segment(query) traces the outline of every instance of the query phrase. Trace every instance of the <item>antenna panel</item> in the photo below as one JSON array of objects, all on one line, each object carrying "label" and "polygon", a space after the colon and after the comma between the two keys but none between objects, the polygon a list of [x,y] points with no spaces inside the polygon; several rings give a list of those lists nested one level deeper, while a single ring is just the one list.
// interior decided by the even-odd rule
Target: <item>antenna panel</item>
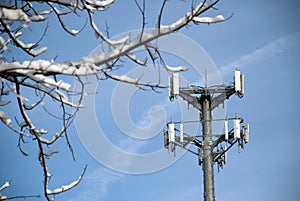
[{"label": "antenna panel", "polygon": [[236,92],[240,92],[241,90],[241,75],[239,70],[235,70],[235,77],[234,75],[235,83],[235,90]]},{"label": "antenna panel", "polygon": [[172,75],[172,79],[173,83],[172,84],[173,90],[173,94],[175,97],[179,95],[179,73],[177,72],[173,72]]},{"label": "antenna panel", "polygon": [[240,131],[241,133],[240,128],[240,119],[235,119],[233,120],[234,126],[234,138],[239,139],[240,139]]},{"label": "antenna panel", "polygon": [[224,122],[224,126],[225,138],[226,142],[228,139],[228,121],[226,120]]},{"label": "antenna panel", "polygon": [[169,77],[169,98],[172,102],[173,99],[179,95],[179,74],[178,72],[174,72],[173,71],[172,76]]},{"label": "antenna panel", "polygon": [[168,126],[169,142],[175,142],[175,127],[174,123],[169,123]]}]

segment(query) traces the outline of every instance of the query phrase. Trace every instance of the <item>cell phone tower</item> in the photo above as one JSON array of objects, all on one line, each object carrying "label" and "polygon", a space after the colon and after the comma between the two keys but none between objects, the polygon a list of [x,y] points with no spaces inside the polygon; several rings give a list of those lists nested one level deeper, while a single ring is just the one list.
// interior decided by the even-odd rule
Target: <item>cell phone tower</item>
[{"label": "cell phone tower", "polygon": [[[169,79],[169,97],[171,101],[175,98],[179,96],[186,101],[200,112],[200,120],[194,121],[195,122],[202,122],[202,135],[190,135],[185,132],[183,127],[185,123],[191,123],[191,121],[187,122],[182,121],[176,122],[171,121],[167,123],[168,129],[163,132],[164,136],[164,147],[174,153],[177,146],[186,150],[198,156],[199,165],[202,166],[203,173],[204,193],[204,201],[215,201],[214,174],[214,163],[217,163],[218,170],[226,164],[227,151],[236,144],[241,148],[244,149],[245,144],[249,142],[249,124],[245,124],[243,119],[237,116],[231,118],[217,119],[212,119],[212,111],[220,105],[224,103],[231,95],[235,94],[242,98],[244,95],[244,75],[241,74],[239,70],[235,70],[234,83],[230,85],[218,85],[201,87],[197,86],[179,87],[179,72],[173,72]],[[224,121],[224,133],[220,134],[213,134],[212,129],[212,121]],[[229,130],[229,125],[232,125],[233,128]]]}]

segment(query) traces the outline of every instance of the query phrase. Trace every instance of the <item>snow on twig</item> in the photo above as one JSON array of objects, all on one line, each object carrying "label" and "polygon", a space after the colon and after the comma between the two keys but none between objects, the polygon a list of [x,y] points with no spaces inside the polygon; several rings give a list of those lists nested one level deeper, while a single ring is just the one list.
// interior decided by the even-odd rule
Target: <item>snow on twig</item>
[{"label": "snow on twig", "polygon": [[27,73],[26,75],[33,80],[37,82],[45,85],[46,86],[50,85],[55,86],[64,90],[69,91],[71,87],[71,85],[67,83],[66,83],[61,80],[57,82],[53,79],[49,77],[47,77],[41,74],[31,74]]},{"label": "snow on twig", "polygon": [[169,72],[173,72],[186,71],[187,69],[187,67],[183,66],[171,67],[167,65],[166,67],[165,65],[166,70],[171,71]]},{"label": "snow on twig", "polygon": [[101,7],[105,8],[112,4],[113,2],[114,4],[114,0],[100,0],[102,1],[96,0],[87,0],[85,1],[89,3],[89,4],[94,6],[95,7]]},{"label": "snow on twig", "polygon": [[46,193],[49,195],[52,195],[61,193],[69,190],[78,185],[82,179],[86,171],[87,166],[85,166],[85,167],[82,174],[80,175],[78,179],[74,181],[69,184],[56,189],[52,190],[47,189]]},{"label": "snow on twig", "polygon": [[29,16],[21,9],[14,9],[2,8],[4,9],[0,10],[0,18],[4,20],[19,21],[31,22],[32,21],[42,21],[46,19],[41,15],[40,14]]},{"label": "snow on twig", "polygon": [[0,188],[0,192],[4,190],[6,188],[10,186],[10,183],[9,182],[5,182]]},{"label": "snow on twig", "polygon": [[120,75],[109,74],[109,77],[115,80],[116,80],[128,83],[135,84],[138,82],[138,79],[134,79],[127,76],[128,75],[124,75],[118,76]]},{"label": "snow on twig", "polygon": [[0,111],[0,118],[2,122],[8,126],[11,124],[12,120],[8,117],[4,111]]},{"label": "snow on twig", "polygon": [[20,132],[11,125],[12,121],[6,114],[4,111],[0,111],[0,118],[3,123],[10,129],[14,132],[22,136],[27,136],[28,138],[28,135],[27,135],[22,132]]},{"label": "snow on twig", "polygon": [[67,62],[61,63],[52,61],[44,60],[37,60],[33,61],[24,61],[23,63],[15,62],[0,62],[0,73],[15,73],[18,75],[25,75],[34,73],[37,74],[37,73],[49,75],[53,74],[54,75],[59,74],[79,76],[84,75],[96,74],[97,72],[98,71],[102,69],[102,67],[98,67],[93,64],[94,63],[85,62],[83,62],[88,60],[85,60],[77,62]]},{"label": "snow on twig", "polygon": [[194,17],[193,20],[194,22],[199,23],[205,23],[209,24],[212,23],[216,23],[224,21],[225,19],[222,15],[218,15],[214,17]]}]

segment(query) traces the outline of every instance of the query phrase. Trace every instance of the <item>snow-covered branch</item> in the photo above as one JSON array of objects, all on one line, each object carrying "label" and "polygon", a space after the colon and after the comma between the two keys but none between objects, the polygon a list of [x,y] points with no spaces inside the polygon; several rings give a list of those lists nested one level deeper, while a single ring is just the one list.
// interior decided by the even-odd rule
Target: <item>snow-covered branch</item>
[{"label": "snow-covered branch", "polygon": [[85,167],[82,174],[80,175],[78,179],[74,181],[67,185],[62,186],[53,190],[46,189],[48,190],[46,191],[48,195],[52,195],[62,193],[71,189],[78,185],[82,179],[86,171],[87,166],[85,166]]},{"label": "snow-covered branch", "polygon": [[38,198],[41,196],[37,195],[24,195],[18,196],[8,197],[4,195],[2,195],[2,191],[9,187],[10,187],[10,182],[5,182],[0,188],[0,201],[9,200],[19,199],[32,198]]}]

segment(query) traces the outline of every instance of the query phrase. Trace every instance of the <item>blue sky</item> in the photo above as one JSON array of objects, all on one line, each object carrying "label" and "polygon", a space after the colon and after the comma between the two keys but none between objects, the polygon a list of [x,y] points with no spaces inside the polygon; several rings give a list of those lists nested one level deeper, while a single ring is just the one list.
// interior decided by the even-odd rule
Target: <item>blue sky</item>
[{"label": "blue sky", "polygon": [[[235,146],[228,154],[228,163],[220,173],[215,170],[216,200],[223,201],[281,201],[288,200],[295,201],[300,199],[298,165],[300,165],[300,152],[296,149],[300,138],[298,132],[300,87],[299,78],[300,29],[297,22],[299,18],[299,2],[290,0],[262,1],[254,0],[250,1],[224,0],[217,5],[219,10],[213,13],[229,16],[233,13],[233,17],[224,23],[208,25],[193,25],[180,31],[200,45],[210,55],[220,72],[225,83],[232,81],[233,70],[237,67],[245,74],[245,96],[242,100],[234,96],[227,101],[227,114],[232,117],[236,113],[244,117],[251,127],[250,143],[239,154]],[[194,155],[186,154],[170,167],[154,173],[138,175],[125,174],[108,169],[95,160],[81,143],[75,127],[71,126],[69,133],[76,157],[76,162],[73,162],[63,139],[55,146],[60,152],[49,163],[49,168],[54,176],[49,186],[54,188],[76,179],[81,173],[84,166],[88,163],[88,170],[80,185],[67,193],[57,196],[57,200],[99,200],[104,201],[127,200],[152,200],[163,201],[202,200],[203,194],[202,168],[198,166],[197,159]],[[37,160],[37,153],[34,142],[23,146],[31,154],[27,157],[22,156],[16,147],[18,137],[0,124],[1,133],[0,150],[1,165],[0,170],[0,183],[11,181],[12,186],[4,192],[8,195],[23,194],[42,194],[42,172]],[[78,59],[90,53],[98,44],[88,27],[76,38],[67,35],[51,21],[47,36],[42,43],[48,44],[48,51],[41,57],[51,59],[58,55],[58,60]],[[95,16],[100,26],[104,25],[103,18],[109,22],[111,36],[140,27],[141,21],[133,1],[117,1],[103,14]],[[142,125],[149,123],[147,112],[154,104],[163,103],[169,119],[172,115],[178,118],[177,103],[166,104],[167,91],[160,94],[139,92],[133,100],[130,111],[134,121]],[[117,83],[110,81],[99,83],[97,101],[102,104],[97,105],[97,116],[109,139],[117,143],[126,138],[113,121],[111,111],[106,110],[110,103],[111,91]],[[163,139],[157,136],[152,142],[123,141],[123,147],[135,152],[146,152],[161,148]],[[181,1],[170,1],[167,5],[166,13],[164,19],[166,23],[176,19],[183,7],[188,8],[189,4]],[[160,4],[148,1],[147,5],[149,26],[154,25]],[[15,105],[11,105],[3,110],[16,116]],[[185,72],[186,78],[197,79],[190,75],[192,71]],[[15,52],[21,60],[26,59],[22,53]],[[41,124],[56,123],[41,120]]]}]

